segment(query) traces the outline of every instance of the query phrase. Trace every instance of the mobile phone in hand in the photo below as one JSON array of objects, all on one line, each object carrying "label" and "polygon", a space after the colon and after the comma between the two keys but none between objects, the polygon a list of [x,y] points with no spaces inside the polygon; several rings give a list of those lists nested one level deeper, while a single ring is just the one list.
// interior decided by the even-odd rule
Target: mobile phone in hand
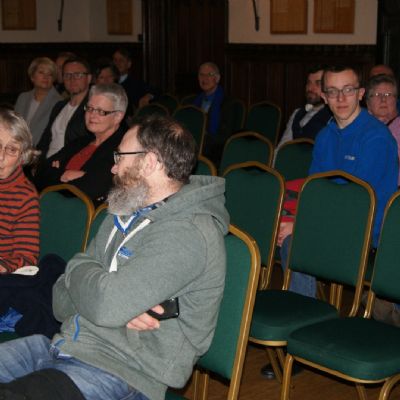
[{"label": "mobile phone in hand", "polygon": [[169,299],[160,304],[163,308],[164,309],[164,313],[163,314],[159,314],[151,310],[151,309],[147,311],[148,314],[154,318],[158,320],[164,320],[172,318],[177,318],[179,315],[179,304],[178,297],[174,297],[174,298]]}]

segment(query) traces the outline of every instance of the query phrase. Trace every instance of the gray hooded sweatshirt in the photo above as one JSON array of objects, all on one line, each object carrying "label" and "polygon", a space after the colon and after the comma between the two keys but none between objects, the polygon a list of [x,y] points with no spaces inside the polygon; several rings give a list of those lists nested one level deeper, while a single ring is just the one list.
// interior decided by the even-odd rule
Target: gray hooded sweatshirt
[{"label": "gray hooded sweatshirt", "polygon": [[[225,182],[221,177],[192,176],[190,182],[160,206],[137,220],[126,237],[119,231],[115,231],[113,216],[107,216],[86,253],[78,253],[67,264],[65,274],[60,277],[53,289],[53,308],[56,318],[63,322],[60,333],[52,340],[62,352],[116,375],[151,399],[163,399],[167,386],[183,387],[191,374],[193,366],[201,355],[209,348],[214,332],[223,291],[226,265],[224,237],[228,229],[229,217],[224,205]],[[180,314],[178,318],[161,321],[159,329],[150,331],[138,331],[126,328],[126,324],[133,318],[171,297],[179,297]],[[123,250],[118,250],[122,242]]]}]

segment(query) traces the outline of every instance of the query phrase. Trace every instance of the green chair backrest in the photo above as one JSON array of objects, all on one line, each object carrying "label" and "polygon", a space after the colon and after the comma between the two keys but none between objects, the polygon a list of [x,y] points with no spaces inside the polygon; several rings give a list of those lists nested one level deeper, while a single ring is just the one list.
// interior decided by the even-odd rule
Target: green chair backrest
[{"label": "green chair backrest", "polygon": [[287,181],[307,177],[309,174],[309,170],[312,160],[312,155],[314,143],[311,139],[296,139],[295,140],[289,141],[282,145],[277,152],[274,168],[281,173],[281,174]]},{"label": "green chair backrest", "polygon": [[194,101],[197,96],[197,94],[190,94],[185,96],[180,100],[180,104],[183,105],[192,105]]},{"label": "green chair backrest", "polygon": [[88,237],[87,244],[89,245],[92,239],[94,238],[98,231],[101,224],[104,220],[108,213],[107,208],[107,204],[103,203],[103,204],[96,208],[92,219],[90,224]]},{"label": "green chair backrest", "polygon": [[227,266],[224,293],[220,308],[217,325],[212,343],[207,353],[199,359],[197,366],[217,374],[227,379],[234,380],[231,384],[230,391],[239,391],[240,378],[246,350],[249,330],[260,269],[260,260],[257,245],[253,239],[232,225],[230,229],[231,234],[226,236],[225,241],[227,260]]},{"label": "green chair backrest", "polygon": [[258,132],[270,140],[275,147],[277,140],[277,138],[280,126],[281,116],[281,112],[280,108],[276,105],[269,102],[265,101],[253,105],[250,107],[248,112],[244,127],[245,130]]},{"label": "green chair backrest", "polygon": [[399,289],[400,275],[400,253],[399,249],[400,237],[400,190],[392,196],[387,205],[379,243],[376,255],[373,275],[372,279],[371,288],[378,296],[386,297],[400,303],[400,293]]},{"label": "green chair backrest", "polygon": [[197,163],[193,172],[194,175],[207,175],[216,176],[217,174],[217,170],[215,166],[212,161],[205,157],[201,155],[198,158]]},{"label": "green chair backrest", "polygon": [[179,103],[178,99],[174,96],[170,94],[166,93],[162,94],[162,96],[161,94],[153,104],[159,104],[163,106],[167,109],[168,109],[170,115],[174,114],[173,113],[179,105]]},{"label": "green chair backrest", "polygon": [[186,127],[187,130],[192,133],[198,147],[199,153],[201,155],[206,126],[207,116],[200,108],[190,105],[180,107],[174,112],[173,117],[179,122]]},{"label": "green chair backrest", "polygon": [[[250,163],[235,164],[228,168],[223,175],[226,181],[226,206],[231,218],[231,222],[251,235],[256,241],[260,251],[262,264],[271,269],[272,262],[275,249],[276,238],[279,225],[279,220],[282,207],[284,194],[284,182],[279,173],[270,168],[258,163],[248,162]],[[268,285],[270,274],[268,270],[268,276],[265,284]]]},{"label": "green chair backrest", "polygon": [[54,253],[60,256],[67,262],[75,253],[83,250],[86,244],[89,226],[94,210],[91,200],[82,192],[74,186],[67,184],[51,186],[43,190],[40,195],[40,210],[41,214],[40,233],[40,257],[50,253]]},{"label": "green chair backrest", "polygon": [[339,170],[326,173],[316,174],[307,178],[300,193],[288,264],[290,269],[312,275],[320,279],[352,286],[358,285],[359,280],[364,278],[366,260],[368,255],[371,236],[371,231],[375,209],[375,197],[372,188],[365,182]]},{"label": "green chair backrest", "polygon": [[166,116],[170,115],[168,109],[164,106],[160,104],[155,103],[151,103],[151,104],[146,105],[137,109],[135,113],[134,118],[144,117],[154,115]]},{"label": "green chair backrest", "polygon": [[226,168],[233,164],[251,161],[256,161],[270,167],[273,153],[273,146],[269,140],[258,133],[254,132],[243,132],[232,135],[225,144],[222,155],[219,170],[221,175],[225,170]]},{"label": "green chair backrest", "polygon": [[233,128],[232,132],[234,133],[243,130],[244,120],[245,122],[246,109],[245,105],[243,101],[238,99],[234,99],[232,103],[232,114],[234,119],[232,128]]}]

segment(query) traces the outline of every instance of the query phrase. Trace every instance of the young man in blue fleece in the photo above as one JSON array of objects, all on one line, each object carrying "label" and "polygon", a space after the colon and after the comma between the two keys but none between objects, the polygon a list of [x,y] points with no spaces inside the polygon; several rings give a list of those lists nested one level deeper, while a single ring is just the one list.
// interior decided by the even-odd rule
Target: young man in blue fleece
[{"label": "young man in blue fleece", "polygon": [[[223,294],[226,264],[224,238],[228,230],[229,216],[224,205],[225,181],[220,177],[190,176],[196,161],[196,151],[193,137],[174,120],[163,117],[156,117],[137,122],[125,135],[114,157],[115,186],[108,196],[109,213],[86,252],[77,254],[68,262],[65,272],[53,287],[53,308],[56,318],[63,322],[60,333],[51,340],[39,334],[0,344],[0,382],[7,382],[44,369],[57,370],[68,376],[87,400],[163,400],[167,386],[182,387],[187,381],[198,358],[208,350],[215,330],[220,302]],[[158,305],[171,298],[178,298],[180,312],[178,316],[157,322],[157,328],[139,332],[133,326],[137,318],[151,308],[165,317],[169,316],[168,308],[164,309]]]},{"label": "young man in blue fleece", "polygon": [[[327,68],[324,72],[322,80],[322,97],[334,116],[316,138],[313,154],[313,160],[310,169],[310,174],[325,172],[333,170],[341,170],[351,174],[369,183],[375,191],[377,202],[376,214],[373,230],[373,236],[372,247],[377,246],[381,226],[385,207],[389,198],[397,189],[398,164],[397,145],[395,140],[386,126],[360,106],[360,102],[366,90],[361,86],[360,78],[355,69],[345,66]],[[292,277],[291,290],[310,296],[315,297],[316,284],[315,279],[304,274],[294,273]],[[281,247],[282,265],[286,265],[287,254],[293,227],[293,220],[288,222],[286,216],[286,221],[281,223],[278,243]]]}]

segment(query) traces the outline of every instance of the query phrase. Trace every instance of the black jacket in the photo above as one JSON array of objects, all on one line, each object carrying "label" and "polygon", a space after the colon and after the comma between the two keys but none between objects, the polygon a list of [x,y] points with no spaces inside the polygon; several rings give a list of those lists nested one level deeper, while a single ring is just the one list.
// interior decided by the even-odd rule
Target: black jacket
[{"label": "black jacket", "polygon": [[[123,122],[115,133],[112,135],[98,147],[89,160],[83,165],[82,169],[86,174],[80,178],[74,180],[69,183],[77,187],[89,196],[96,206],[105,201],[108,192],[112,184],[112,176],[111,169],[114,164],[113,151],[117,149],[127,129],[127,125]],[[62,183],[60,179],[65,170],[66,165],[73,156],[95,139],[91,132],[89,136],[81,137],[67,145],[61,150],[42,163],[33,179],[38,191],[42,191],[45,187]],[[52,162],[56,160],[60,162],[60,168],[55,168],[51,166]]]},{"label": "black jacket", "polygon": [[[64,141],[64,145],[66,145],[81,137],[88,136],[89,132],[86,128],[84,115],[85,115],[84,107],[88,100],[88,96],[86,96],[75,111],[68,123],[65,133]],[[42,152],[41,157],[42,161],[45,158],[51,142],[52,136],[51,128],[56,118],[61,111],[68,102],[70,100],[62,100],[55,104],[50,115],[48,123],[36,148]]]}]

